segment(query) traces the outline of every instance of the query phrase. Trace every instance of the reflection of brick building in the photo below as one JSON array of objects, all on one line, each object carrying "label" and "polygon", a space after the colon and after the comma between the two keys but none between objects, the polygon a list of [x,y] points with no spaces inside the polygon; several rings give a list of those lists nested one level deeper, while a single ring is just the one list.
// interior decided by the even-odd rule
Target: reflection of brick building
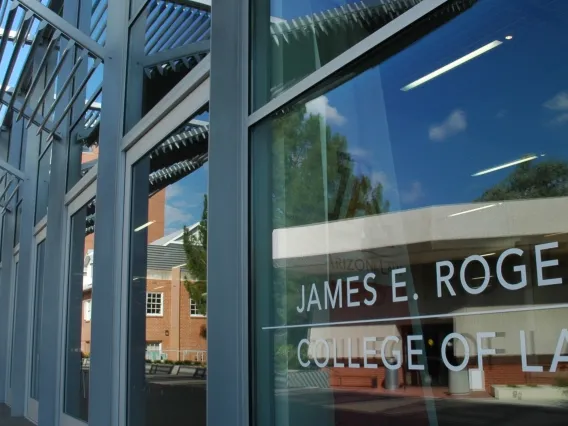
[{"label": "reflection of brick building", "polygon": [[[164,237],[165,221],[166,189],[162,189],[149,198],[148,224],[147,297],[146,339],[148,348],[148,357],[176,360],[206,360],[206,342],[205,335],[206,318],[192,311],[189,294],[183,283],[188,274],[183,270],[186,260],[181,239],[184,232],[180,231]],[[84,353],[90,353],[91,326],[92,273],[93,267],[94,232],[85,237],[85,263],[84,268],[81,349]],[[83,162],[96,161],[97,152],[83,152]]]}]

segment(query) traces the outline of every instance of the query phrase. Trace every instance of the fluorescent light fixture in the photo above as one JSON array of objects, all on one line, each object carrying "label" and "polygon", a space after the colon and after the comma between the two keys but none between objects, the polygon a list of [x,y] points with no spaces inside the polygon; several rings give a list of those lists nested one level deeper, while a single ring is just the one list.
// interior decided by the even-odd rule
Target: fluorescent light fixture
[{"label": "fluorescent light fixture", "polygon": [[495,40],[490,43],[448,64],[417,80],[407,85],[400,90],[404,91],[408,91],[417,87],[449,71],[481,55],[497,47],[503,43],[499,40]]},{"label": "fluorescent light fixture", "polygon": [[505,38],[508,40],[512,40],[513,38],[513,36],[511,35],[507,35]]},{"label": "fluorescent light fixture", "polygon": [[506,168],[513,166],[536,159],[539,156],[535,155],[529,155],[513,161],[500,165],[487,169],[480,171],[472,175],[472,177],[476,177]]},{"label": "fluorescent light fixture", "polygon": [[490,253],[488,253],[480,255],[483,257],[486,257],[491,256],[497,254],[494,252]]},{"label": "fluorescent light fixture", "polygon": [[478,211],[483,210],[502,204],[503,203],[493,203],[495,204],[486,205],[482,207],[471,209],[464,211],[452,214],[447,217],[453,217]]},{"label": "fluorescent light fixture", "polygon": [[558,235],[566,234],[568,232],[556,232],[558,233],[553,233],[545,235],[544,234],[545,239],[546,237],[550,237]]},{"label": "fluorescent light fixture", "polygon": [[[475,277],[471,279],[473,280],[481,280],[487,278],[484,276],[479,276],[481,277]],[[490,275],[489,277],[490,279],[493,278],[493,275]]]},{"label": "fluorescent light fixture", "polygon": [[154,221],[156,220],[148,222],[147,223],[140,226],[135,229],[134,232],[138,232],[148,227],[157,221]]}]

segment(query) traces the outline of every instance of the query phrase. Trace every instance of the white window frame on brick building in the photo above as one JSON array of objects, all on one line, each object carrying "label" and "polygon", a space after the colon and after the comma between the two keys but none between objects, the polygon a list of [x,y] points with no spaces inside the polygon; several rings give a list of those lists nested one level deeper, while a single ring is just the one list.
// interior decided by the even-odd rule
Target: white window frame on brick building
[{"label": "white window frame on brick building", "polygon": [[200,314],[198,313],[197,304],[194,300],[190,298],[190,317],[205,318],[208,316],[206,315]]},{"label": "white window frame on brick building", "polygon": [[159,317],[163,316],[164,308],[164,292],[146,292],[146,315],[150,317]]},{"label": "white window frame on brick building", "polygon": [[83,302],[83,317],[85,322],[89,322],[91,321],[92,303],[92,299],[88,299]]}]

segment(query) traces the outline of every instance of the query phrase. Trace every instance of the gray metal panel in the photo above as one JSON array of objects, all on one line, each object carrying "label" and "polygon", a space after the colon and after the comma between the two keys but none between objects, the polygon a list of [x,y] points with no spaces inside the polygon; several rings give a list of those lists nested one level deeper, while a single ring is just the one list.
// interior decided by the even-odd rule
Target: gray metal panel
[{"label": "gray metal panel", "polygon": [[121,286],[116,283],[121,283],[122,251],[122,239],[116,236],[122,235],[124,200],[125,155],[120,150],[124,124],[120,118],[124,115],[124,81],[126,73],[129,3],[123,0],[109,0],[108,10],[107,37],[108,42],[105,47],[105,78],[103,82],[103,97],[105,106],[101,111],[97,189],[97,223],[102,224],[95,233],[95,248],[94,283],[92,319],[91,344],[91,370],[105,373],[91,375],[90,381],[89,426],[113,426],[119,423],[119,369]]},{"label": "gray metal panel", "polygon": [[[211,42],[210,140],[209,147],[208,280],[208,324],[207,328],[208,352],[207,423],[213,426],[218,425],[249,426],[249,379],[248,234],[248,148],[246,118],[248,107],[248,0],[215,0]],[[226,348],[232,348],[233,357],[226,357]]]},{"label": "gray metal panel", "polygon": [[[41,367],[39,373],[39,390],[40,400],[38,418],[38,423],[47,425],[58,424],[61,410],[60,379],[60,372],[62,349],[60,345],[62,331],[60,327],[62,316],[63,285],[66,281],[63,269],[65,245],[67,239],[64,218],[66,214],[65,203],[66,176],[68,152],[68,124],[66,119],[60,128],[63,139],[58,143],[54,143],[52,147],[52,157],[49,187],[50,188],[47,219],[46,256],[44,272],[45,279],[44,286],[44,305],[53,309],[44,309],[40,342]],[[63,17],[67,22],[77,23],[79,0],[64,0]],[[72,64],[68,63],[63,66],[62,72],[63,76],[71,70]],[[56,114],[60,114],[66,102],[62,102],[57,107]],[[64,93],[65,101],[69,101],[70,96]]]}]

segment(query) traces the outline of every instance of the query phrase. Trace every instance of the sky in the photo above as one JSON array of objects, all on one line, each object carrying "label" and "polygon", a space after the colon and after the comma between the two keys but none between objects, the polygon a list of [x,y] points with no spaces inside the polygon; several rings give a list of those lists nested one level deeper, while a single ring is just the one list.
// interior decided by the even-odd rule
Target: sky
[{"label": "sky", "polygon": [[[565,30],[568,20],[568,2],[561,0],[525,0],[507,1],[479,0],[473,8],[379,65],[365,71],[307,104],[308,112],[322,112],[333,131],[346,135],[357,173],[371,176],[373,181],[382,183],[392,211],[446,204],[471,202],[482,195],[484,191],[503,180],[513,169],[509,168],[475,177],[474,173],[533,154],[540,156],[533,163],[551,160],[568,161],[568,59],[562,54],[568,46]],[[497,47],[411,90],[401,91],[406,85],[496,40],[502,42]],[[279,3],[285,5],[283,16],[296,9],[296,15],[346,2],[293,0]]]}]

